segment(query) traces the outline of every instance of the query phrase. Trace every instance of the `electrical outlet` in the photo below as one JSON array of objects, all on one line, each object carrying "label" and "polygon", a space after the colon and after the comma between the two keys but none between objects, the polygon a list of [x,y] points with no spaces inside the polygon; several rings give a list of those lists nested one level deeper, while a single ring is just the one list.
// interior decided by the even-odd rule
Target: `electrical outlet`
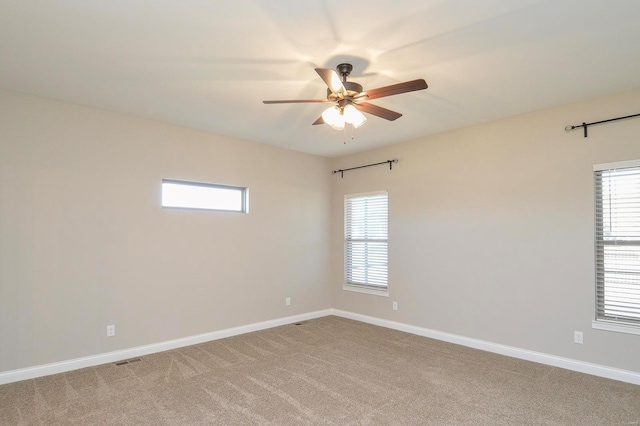
[{"label": "electrical outlet", "polygon": [[290,306],[291,304],[291,299],[290,297],[286,297],[285,302],[286,306]]},{"label": "electrical outlet", "polygon": [[574,331],[574,343],[579,344],[583,344],[583,332],[579,331]]},{"label": "electrical outlet", "polygon": [[108,325],[107,328],[107,337],[111,337],[115,336],[115,325]]},{"label": "electrical outlet", "polygon": [[397,301],[393,301],[392,304],[393,311],[394,310],[398,310],[398,303]]}]

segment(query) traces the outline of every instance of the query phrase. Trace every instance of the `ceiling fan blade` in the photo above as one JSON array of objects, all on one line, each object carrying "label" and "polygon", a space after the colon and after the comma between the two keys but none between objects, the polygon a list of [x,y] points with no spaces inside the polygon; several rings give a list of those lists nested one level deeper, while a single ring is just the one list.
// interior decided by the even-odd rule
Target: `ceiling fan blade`
[{"label": "ceiling fan blade", "polygon": [[378,88],[364,91],[362,94],[366,94],[365,98],[369,100],[409,92],[426,89],[429,87],[424,79],[418,79],[414,80]]},{"label": "ceiling fan blade", "polygon": [[328,86],[332,93],[341,94],[343,97],[347,95],[347,92],[338,75],[333,69],[319,68],[314,68],[318,74]]},{"label": "ceiling fan blade", "polygon": [[326,100],[320,99],[315,99],[311,100],[264,100],[263,103],[266,104],[273,104],[292,103],[332,103],[333,101]]},{"label": "ceiling fan blade", "polygon": [[365,102],[354,104],[357,109],[363,112],[371,114],[385,119],[391,121],[395,120],[402,116],[402,114]]},{"label": "ceiling fan blade", "polygon": [[312,125],[316,125],[325,124],[324,120],[323,119],[321,115],[317,120],[312,123]]}]

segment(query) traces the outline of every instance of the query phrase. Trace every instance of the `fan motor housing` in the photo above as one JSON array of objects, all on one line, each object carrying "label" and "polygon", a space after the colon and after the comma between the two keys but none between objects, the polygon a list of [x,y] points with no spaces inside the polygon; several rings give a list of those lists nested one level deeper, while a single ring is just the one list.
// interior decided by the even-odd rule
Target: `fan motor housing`
[{"label": "fan motor housing", "polygon": [[[363,90],[363,86],[355,82],[344,81],[342,83],[345,88],[347,92],[347,97],[353,97],[359,95]],[[331,91],[330,89],[327,89],[327,100],[335,101],[339,99],[339,96]]]},{"label": "fan motor housing", "polygon": [[349,96],[354,96],[362,92],[363,91],[363,87],[359,84],[354,82],[349,82],[345,81],[344,83],[343,81],[343,85],[347,91]]}]

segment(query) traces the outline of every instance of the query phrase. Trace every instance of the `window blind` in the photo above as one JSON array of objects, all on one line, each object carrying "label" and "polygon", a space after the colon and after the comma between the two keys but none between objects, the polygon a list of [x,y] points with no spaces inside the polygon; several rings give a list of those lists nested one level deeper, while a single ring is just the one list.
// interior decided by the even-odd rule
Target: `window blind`
[{"label": "window blind", "polygon": [[388,197],[386,191],[373,193],[350,195],[345,196],[344,213],[345,275],[345,284],[350,285],[362,286],[377,289],[386,289],[388,280]]},{"label": "window blind", "polygon": [[640,326],[640,165],[632,167],[611,168],[599,170],[595,167],[595,176],[596,262],[596,319],[631,324]]}]

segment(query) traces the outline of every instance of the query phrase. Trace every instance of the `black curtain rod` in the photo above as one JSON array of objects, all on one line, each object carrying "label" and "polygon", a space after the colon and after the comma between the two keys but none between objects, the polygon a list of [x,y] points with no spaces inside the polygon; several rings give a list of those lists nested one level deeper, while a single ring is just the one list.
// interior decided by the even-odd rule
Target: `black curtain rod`
[{"label": "black curtain rod", "polygon": [[389,164],[389,167],[391,171],[392,169],[392,165],[393,163],[397,163],[399,161],[396,157],[394,159],[376,163],[345,169],[335,170],[332,172],[333,174],[340,173],[342,178],[345,171],[348,171],[363,168],[380,165],[385,164]]},{"label": "black curtain rod", "polygon": [[565,127],[565,131],[569,132],[570,131],[580,127],[584,127],[584,137],[586,138],[588,135],[587,130],[588,126],[593,125],[601,124],[620,120],[632,118],[640,116],[640,114],[631,115],[620,117],[589,123],[584,122],[580,125],[569,125]]}]

